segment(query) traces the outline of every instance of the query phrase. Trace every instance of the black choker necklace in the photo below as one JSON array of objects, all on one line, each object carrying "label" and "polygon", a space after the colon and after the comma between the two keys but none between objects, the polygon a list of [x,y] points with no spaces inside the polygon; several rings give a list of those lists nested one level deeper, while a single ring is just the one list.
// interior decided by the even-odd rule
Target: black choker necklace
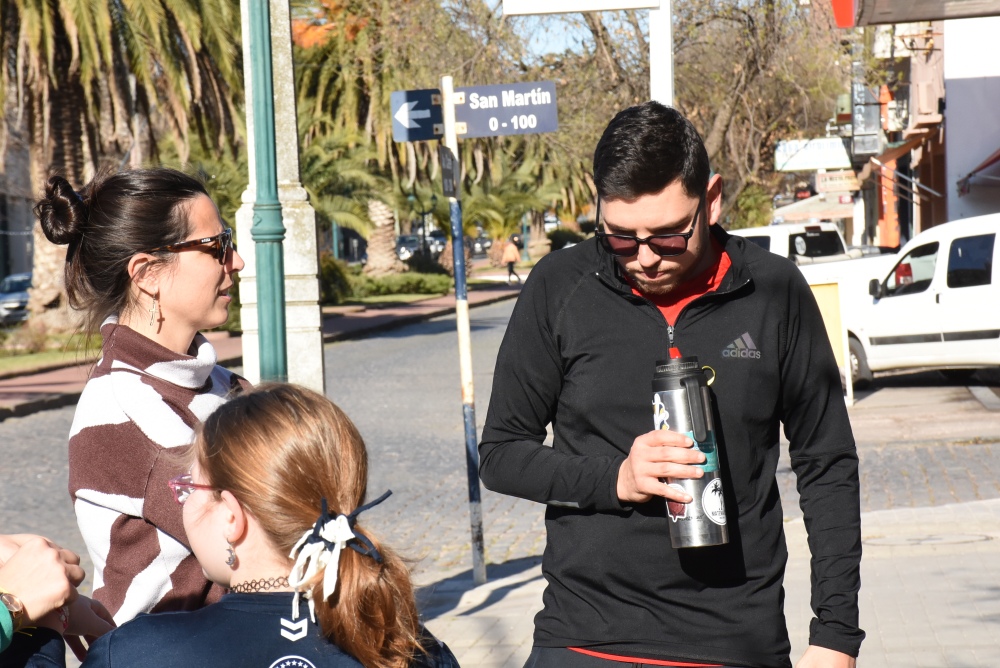
[{"label": "black choker necklace", "polygon": [[231,587],[228,591],[234,593],[254,593],[281,588],[290,588],[289,582],[287,577],[275,577],[277,578],[256,579],[243,582]]}]

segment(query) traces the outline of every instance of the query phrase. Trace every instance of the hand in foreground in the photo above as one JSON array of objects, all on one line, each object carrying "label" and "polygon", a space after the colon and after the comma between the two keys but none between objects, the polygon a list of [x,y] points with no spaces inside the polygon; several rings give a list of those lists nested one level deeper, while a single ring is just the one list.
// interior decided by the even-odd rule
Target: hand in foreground
[{"label": "hand in foreground", "polygon": [[0,534],[0,566],[7,562],[22,545],[30,540],[42,540],[47,542],[49,546],[62,552],[64,561],[68,560],[70,556],[76,556],[73,552],[63,549],[58,545],[41,536],[30,534]]},{"label": "hand in foreground", "polygon": [[796,665],[796,668],[856,668],[856,658],[840,652],[823,647],[810,645]]},{"label": "hand in foreground", "polygon": [[100,636],[116,628],[113,617],[101,603],[84,596],[79,596],[69,608],[68,625],[64,632],[65,640],[78,660],[83,662],[87,655],[87,648]]},{"label": "hand in foreground", "polygon": [[684,503],[692,502],[691,497],[665,483],[666,478],[680,478],[695,479],[703,476],[702,470],[694,465],[705,462],[704,454],[692,448],[694,442],[689,437],[666,430],[655,430],[638,436],[633,443],[629,455],[619,470],[617,486],[618,497],[621,501],[632,503],[649,501],[654,495]]},{"label": "hand in foreground", "polygon": [[0,569],[0,588],[10,592],[17,596],[25,607],[26,625],[34,624],[50,612],[76,599],[77,593],[75,588],[84,579],[84,571],[79,565],[79,556],[72,552],[61,548],[38,536],[31,536],[26,539]]}]

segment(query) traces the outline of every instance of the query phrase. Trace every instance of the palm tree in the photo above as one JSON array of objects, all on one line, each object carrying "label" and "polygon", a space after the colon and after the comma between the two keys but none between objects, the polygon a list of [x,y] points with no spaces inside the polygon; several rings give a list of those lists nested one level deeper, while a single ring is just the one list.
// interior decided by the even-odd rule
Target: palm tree
[{"label": "palm tree", "polygon": [[[170,136],[181,163],[187,162],[192,125],[201,143],[219,153],[227,149],[235,155],[242,126],[239,107],[242,91],[239,6],[228,0],[6,0],[0,3],[0,48],[3,54],[0,93],[4,104],[3,131],[14,131],[28,139],[31,189],[40,192],[49,173],[56,171],[80,186],[104,164],[138,165],[157,157],[161,138]],[[71,322],[60,278],[65,249],[49,244],[35,225],[34,283],[29,304],[33,320],[52,328],[66,329]]]}]

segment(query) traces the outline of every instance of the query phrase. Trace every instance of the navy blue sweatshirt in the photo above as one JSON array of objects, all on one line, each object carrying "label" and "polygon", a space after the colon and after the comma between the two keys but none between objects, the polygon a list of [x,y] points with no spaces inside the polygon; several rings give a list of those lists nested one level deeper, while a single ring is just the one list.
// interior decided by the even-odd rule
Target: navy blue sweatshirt
[{"label": "navy blue sweatshirt", "polygon": [[[261,594],[227,594],[219,602],[196,611],[159,613],[140,616],[98,639],[89,651],[83,668],[129,668],[141,666],[153,668],[189,668],[193,666],[283,668],[361,668],[362,664],[322,636],[318,627],[309,620],[306,604],[300,606],[305,614],[293,622],[291,616],[293,593],[265,593]],[[31,638],[25,636],[0,657],[0,665],[34,668],[62,668],[65,664],[65,647],[60,636],[49,629],[40,629]],[[415,658],[410,668],[459,668],[449,648],[425,630],[423,643],[429,654]]]}]

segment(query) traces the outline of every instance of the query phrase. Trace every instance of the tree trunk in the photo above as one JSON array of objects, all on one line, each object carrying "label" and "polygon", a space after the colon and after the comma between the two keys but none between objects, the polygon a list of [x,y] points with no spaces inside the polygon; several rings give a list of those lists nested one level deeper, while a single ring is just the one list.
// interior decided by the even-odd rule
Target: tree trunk
[{"label": "tree trunk", "polygon": [[[438,259],[438,263],[446,270],[449,275],[454,277],[455,272],[454,261],[454,256],[452,240],[449,238]],[[466,271],[468,274],[468,269],[470,265],[472,256],[470,244],[464,244],[463,247],[465,258]]]},{"label": "tree trunk", "polygon": [[528,245],[528,253],[530,258],[535,261],[548,254],[551,250],[551,242],[548,238],[544,228],[544,213],[540,211],[532,211],[531,218],[530,239]]},{"label": "tree trunk", "polygon": [[368,260],[365,267],[365,274],[376,275],[405,272],[406,267],[398,258],[395,251],[396,242],[393,210],[389,205],[379,200],[372,200],[368,201],[368,214],[374,228],[368,239]]},{"label": "tree trunk", "polygon": [[[81,188],[85,170],[83,144],[94,146],[85,128],[81,111],[86,103],[78,72],[70,73],[71,52],[60,21],[56,19],[56,37],[53,71],[60,80],[57,88],[47,79],[34,83],[28,91],[28,120],[30,135],[31,186],[34,193],[42,196],[49,173],[62,175],[77,189]],[[49,243],[36,220],[33,231],[33,286],[28,293],[29,327],[52,332],[65,332],[80,328],[81,316],[69,307],[64,284],[64,270],[67,247]]]}]

